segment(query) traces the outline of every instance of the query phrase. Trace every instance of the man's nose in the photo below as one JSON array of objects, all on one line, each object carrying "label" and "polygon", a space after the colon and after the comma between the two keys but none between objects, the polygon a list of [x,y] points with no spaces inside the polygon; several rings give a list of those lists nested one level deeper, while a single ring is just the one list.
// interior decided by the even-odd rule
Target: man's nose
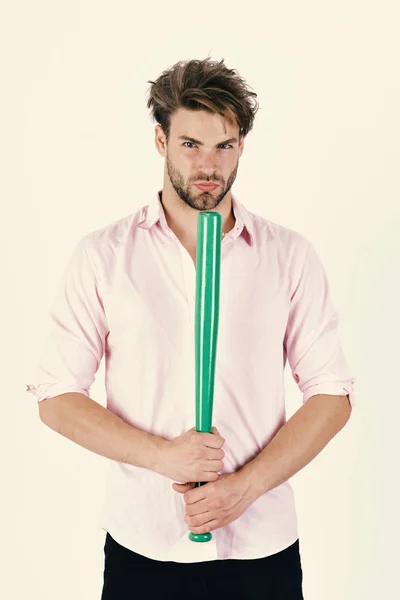
[{"label": "man's nose", "polygon": [[218,166],[213,158],[207,158],[202,160],[201,160],[198,165],[197,171],[202,174],[207,178],[209,178],[214,179],[215,175],[215,173],[218,169]]}]

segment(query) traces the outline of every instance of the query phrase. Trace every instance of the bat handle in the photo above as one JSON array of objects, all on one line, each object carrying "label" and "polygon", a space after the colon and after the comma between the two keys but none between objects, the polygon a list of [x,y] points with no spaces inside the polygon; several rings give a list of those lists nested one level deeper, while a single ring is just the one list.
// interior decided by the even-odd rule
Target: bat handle
[{"label": "bat handle", "polygon": [[[191,532],[190,532],[188,536],[191,541],[200,542],[207,542],[211,540],[212,539],[212,535],[210,532],[198,534]],[[194,485],[195,488],[204,485],[209,482],[196,482]]]}]

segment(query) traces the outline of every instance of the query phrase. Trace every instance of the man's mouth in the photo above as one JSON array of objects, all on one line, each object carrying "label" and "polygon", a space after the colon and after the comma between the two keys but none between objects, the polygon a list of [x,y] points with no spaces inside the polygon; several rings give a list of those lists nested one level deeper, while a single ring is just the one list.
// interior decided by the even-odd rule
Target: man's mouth
[{"label": "man's mouth", "polygon": [[218,187],[218,184],[212,184],[209,183],[205,184],[195,184],[200,190],[205,191],[212,191]]}]

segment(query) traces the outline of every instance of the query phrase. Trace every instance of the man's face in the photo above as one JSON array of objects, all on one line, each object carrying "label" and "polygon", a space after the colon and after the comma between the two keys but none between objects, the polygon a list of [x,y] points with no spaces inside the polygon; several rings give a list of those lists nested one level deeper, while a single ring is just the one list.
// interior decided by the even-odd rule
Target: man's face
[{"label": "man's face", "polygon": [[[166,149],[166,164],[167,172],[173,188],[181,199],[189,206],[200,211],[215,209],[229,191],[235,181],[240,157],[243,150],[243,138],[239,141],[239,127],[235,120],[222,119],[220,115],[203,111],[194,111],[181,108],[172,115],[170,127],[170,136]],[[214,190],[203,191],[194,184],[207,182],[218,184]]]}]

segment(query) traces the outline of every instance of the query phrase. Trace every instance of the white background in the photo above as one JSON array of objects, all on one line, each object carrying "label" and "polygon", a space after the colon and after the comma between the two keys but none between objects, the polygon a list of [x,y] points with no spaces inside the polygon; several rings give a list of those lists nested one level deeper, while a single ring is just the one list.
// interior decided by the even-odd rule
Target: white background
[{"label": "white background", "polygon": [[[349,422],[314,461],[292,479],[296,499],[306,600],[368,600],[398,596],[399,484],[399,406],[398,379],[400,218],[399,169],[400,150],[399,13],[398,2],[341,0],[334,2],[147,2],[136,8],[134,1],[4,1],[0,9],[1,111],[1,231],[1,446],[2,472],[1,592],[7,600],[99,599],[102,585],[104,531],[95,527],[103,497],[107,460],[78,446],[40,423],[35,397],[24,390],[31,380],[43,345],[49,307],[57,284],[73,248],[83,235],[136,211],[143,205],[142,196],[162,188],[163,162],[154,145],[154,125],[146,107],[148,82],[179,60],[210,56],[237,70],[258,95],[260,107],[245,146],[233,191],[249,210],[308,236],[326,268],[333,298],[340,314],[341,340],[352,375],[356,377],[356,406]],[[301,394],[286,369],[288,417],[301,406]],[[105,406],[104,363],[91,390],[92,397]]]}]

